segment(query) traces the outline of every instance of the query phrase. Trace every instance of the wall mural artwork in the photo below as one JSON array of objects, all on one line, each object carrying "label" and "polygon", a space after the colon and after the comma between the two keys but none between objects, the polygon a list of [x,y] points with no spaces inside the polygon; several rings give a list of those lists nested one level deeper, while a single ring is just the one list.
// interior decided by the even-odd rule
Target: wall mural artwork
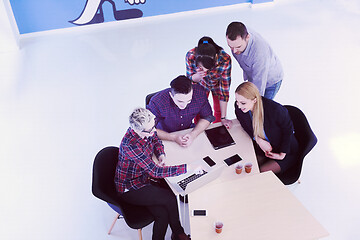
[{"label": "wall mural artwork", "polygon": [[114,21],[119,21],[144,17],[148,17],[209,8],[244,3],[256,3],[271,2],[274,0],[60,0],[9,0],[20,34],[38,32],[73,27],[80,27],[84,25],[97,24]]},{"label": "wall mural artwork", "polygon": [[[143,12],[139,9],[135,8],[130,9],[118,10],[116,8],[115,2],[112,0],[87,0],[84,8],[80,16],[75,20],[70,22],[76,25],[82,25],[98,23],[104,23],[104,15],[102,6],[104,2],[108,2],[112,5],[113,13],[114,17],[117,21],[122,20],[134,18],[138,18],[143,16]],[[125,2],[131,5],[138,4],[145,4],[147,0],[125,0]]]}]

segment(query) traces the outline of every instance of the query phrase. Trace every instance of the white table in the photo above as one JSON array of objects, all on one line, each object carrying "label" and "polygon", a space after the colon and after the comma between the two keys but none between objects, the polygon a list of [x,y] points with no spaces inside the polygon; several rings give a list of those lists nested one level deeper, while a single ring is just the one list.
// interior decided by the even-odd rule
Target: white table
[{"label": "white table", "polygon": [[[244,166],[247,163],[252,163],[253,167],[252,171],[249,175],[260,173],[257,163],[255,153],[253,148],[252,141],[248,135],[243,129],[237,119],[233,120],[233,125],[229,132],[235,142],[235,144],[215,151],[204,132],[198,135],[197,137],[189,147],[185,148],[178,145],[177,143],[169,141],[163,141],[166,155],[166,165],[176,165],[186,163],[190,163],[199,159],[203,159],[204,157],[209,156],[218,164],[224,164],[223,160],[237,153],[243,160],[241,161]],[[225,168],[219,178],[208,184],[212,184],[223,181],[227,181],[239,178],[234,169],[235,165]],[[170,187],[177,196],[179,211],[184,213],[181,215],[185,215],[185,208],[181,211],[179,196],[170,184]],[[209,129],[222,125],[221,123],[210,124]],[[178,132],[184,134],[191,131],[191,129],[187,129]],[[240,178],[247,177],[243,173]],[[180,215],[180,219],[183,224],[184,222]]]},{"label": "white table", "polygon": [[[271,171],[229,181],[224,181],[209,185],[189,194],[189,211],[196,209],[206,209],[208,213],[207,217],[194,216],[190,216],[191,239],[195,240],[209,240],[213,239],[230,240],[242,239],[251,240],[295,240],[316,239],[327,236],[328,232],[322,226],[305,208]],[[214,221],[221,220],[224,224],[223,230],[221,234],[217,234],[214,229]]]},{"label": "white table", "polygon": [[[163,141],[167,158],[167,165],[174,165],[191,162],[209,156],[217,163],[221,163],[225,159],[233,155],[237,154],[243,158],[242,164],[253,163],[253,171],[248,174],[244,171],[239,175],[235,173],[234,165],[225,168],[218,179],[189,194],[189,209],[191,236],[192,240],[209,240],[213,239],[230,240],[244,239],[249,240],[281,240],[316,239],[329,234],[289,191],[272,172],[260,173],[257,163],[252,141],[235,118],[232,129],[228,129],[236,144],[215,151],[204,133],[200,134],[188,148],[184,148],[173,142]],[[195,209],[206,209],[209,214],[205,217],[192,217],[191,212]],[[224,228],[221,234],[215,233],[214,224],[216,220],[224,221]],[[211,128],[221,125],[218,123],[208,126]],[[180,132],[184,133],[192,130],[188,129]]]},{"label": "white table", "polygon": [[[237,119],[234,119],[232,128],[229,131],[236,144],[217,150],[214,149],[208,139],[205,133],[200,134],[189,147],[185,148],[178,145],[177,143],[168,141],[163,141],[167,160],[167,165],[176,165],[184,163],[190,163],[195,160],[202,159],[207,156],[211,157],[217,164],[224,164],[223,160],[236,154],[237,154],[243,159],[240,163],[244,165],[247,163],[253,163],[253,170],[249,175],[260,173],[257,163],[255,153],[253,148],[252,141],[248,135],[243,129]],[[235,173],[235,164],[225,168],[220,177],[213,182],[226,181],[239,178]],[[218,123],[209,125],[209,129],[220,125],[222,123]],[[185,133],[192,130],[188,129],[179,132]],[[244,174],[240,176],[242,178],[248,176]]]}]

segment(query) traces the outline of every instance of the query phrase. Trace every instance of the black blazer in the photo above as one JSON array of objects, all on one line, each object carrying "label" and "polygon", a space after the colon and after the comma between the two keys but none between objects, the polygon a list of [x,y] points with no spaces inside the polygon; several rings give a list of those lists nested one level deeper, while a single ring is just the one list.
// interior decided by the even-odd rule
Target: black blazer
[{"label": "black blazer", "polygon": [[[286,108],[280,104],[272,100],[262,97],[263,102],[264,114],[264,129],[265,133],[268,138],[271,145],[273,149],[273,152],[278,153],[282,152],[286,153],[290,152],[291,141],[295,140],[293,132],[294,134],[293,124]],[[253,131],[252,120],[249,112],[243,113],[235,102],[235,113],[237,118],[244,129],[253,140]]]}]

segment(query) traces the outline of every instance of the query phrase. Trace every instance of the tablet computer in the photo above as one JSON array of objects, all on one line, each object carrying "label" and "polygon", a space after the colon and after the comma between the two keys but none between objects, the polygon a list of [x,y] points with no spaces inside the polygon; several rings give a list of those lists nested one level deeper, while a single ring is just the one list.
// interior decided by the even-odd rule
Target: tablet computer
[{"label": "tablet computer", "polygon": [[234,141],[226,127],[223,125],[217,127],[205,130],[205,135],[206,133],[207,137],[215,150],[217,150],[235,144],[235,141]]}]

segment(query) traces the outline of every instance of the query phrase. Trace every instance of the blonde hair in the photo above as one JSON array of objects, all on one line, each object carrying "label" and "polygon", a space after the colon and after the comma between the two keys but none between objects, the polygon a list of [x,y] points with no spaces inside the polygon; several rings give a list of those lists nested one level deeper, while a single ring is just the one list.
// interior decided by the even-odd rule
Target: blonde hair
[{"label": "blonde hair", "polygon": [[253,117],[252,121],[253,129],[253,133],[255,138],[258,137],[265,139],[264,130],[264,115],[263,104],[262,99],[257,87],[252,83],[250,82],[244,82],[238,86],[234,92],[248,99],[252,100],[256,99],[252,113]]},{"label": "blonde hair", "polygon": [[145,130],[144,125],[148,123],[153,119],[155,118],[154,114],[150,111],[147,109],[139,107],[139,108],[134,109],[134,110],[130,116],[129,115],[129,120],[130,126],[133,130],[137,131],[141,131]]}]

